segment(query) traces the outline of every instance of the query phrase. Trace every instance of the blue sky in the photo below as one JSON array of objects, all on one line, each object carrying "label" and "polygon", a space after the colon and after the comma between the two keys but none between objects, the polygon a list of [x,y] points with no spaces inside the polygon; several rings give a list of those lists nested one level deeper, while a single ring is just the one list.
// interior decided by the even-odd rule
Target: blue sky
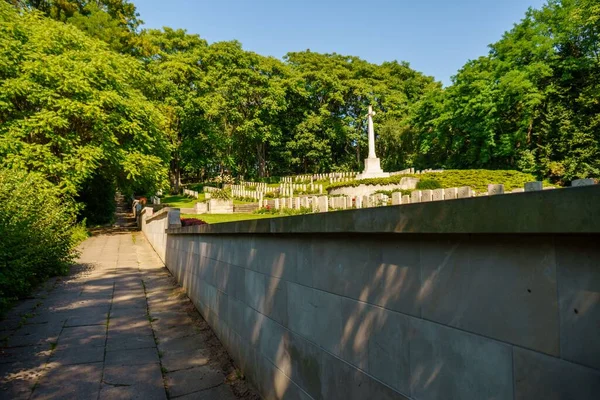
[{"label": "blue sky", "polygon": [[372,0],[368,1],[348,0],[167,0],[133,0],[147,28],[159,28],[166,26],[185,29],[189,32],[198,34],[209,42],[238,39],[246,50],[281,58],[288,52],[307,50],[357,56],[373,63],[396,60],[409,62],[413,68],[437,79],[447,85],[451,83],[451,78],[466,61],[487,54],[487,45],[500,39],[504,32],[520,21],[529,7],[540,8],[546,0]]}]

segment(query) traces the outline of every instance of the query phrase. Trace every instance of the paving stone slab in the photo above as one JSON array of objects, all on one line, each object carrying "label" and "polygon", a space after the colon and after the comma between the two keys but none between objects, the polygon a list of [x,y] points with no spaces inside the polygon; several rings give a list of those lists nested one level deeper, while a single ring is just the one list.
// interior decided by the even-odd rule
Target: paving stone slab
[{"label": "paving stone slab", "polygon": [[138,349],[152,347],[156,347],[155,339],[153,335],[132,333],[133,332],[119,332],[117,333],[110,331],[109,332],[105,350],[110,351],[132,349]]},{"label": "paving stone slab", "polygon": [[41,345],[37,346],[32,346],[8,348],[0,349],[0,377],[3,371],[8,369],[1,366],[4,364],[10,364],[14,366],[22,365],[22,366],[26,367],[38,365],[45,362],[51,354],[51,345]]},{"label": "paving stone slab", "polygon": [[129,365],[109,365],[105,366],[103,378],[103,386],[100,394],[100,398],[113,399],[111,398],[152,399],[166,399],[166,393],[160,366],[157,362],[152,364],[138,365],[133,366]]},{"label": "paving stone slab", "polygon": [[192,393],[179,397],[177,397],[177,400],[233,400],[237,399],[237,398],[227,384],[223,384],[213,388]]},{"label": "paving stone slab", "polygon": [[161,364],[168,372],[176,371],[193,367],[204,366],[210,361],[209,352],[201,349],[199,350],[188,350],[161,352]]},{"label": "paving stone slab", "polygon": [[166,400],[167,398],[164,387],[157,389],[148,389],[145,385],[121,386],[114,386],[103,384],[100,391],[99,400]]},{"label": "paving stone slab", "polygon": [[62,329],[62,323],[49,323],[47,324],[37,324],[25,325],[13,332],[15,333],[9,337],[7,347],[16,347],[40,345],[51,343],[56,341]]},{"label": "paving stone slab", "polygon": [[201,333],[201,329],[198,327],[188,323],[189,324],[181,325],[171,326],[167,328],[162,328],[158,327],[155,329],[156,333],[160,340],[165,340],[169,341],[196,335]]},{"label": "paving stone slab", "polygon": [[145,315],[141,315],[138,312],[138,315],[127,316],[114,318],[111,316],[109,323],[109,332],[120,332],[143,331],[148,331],[148,334],[151,334],[152,330],[149,319]]},{"label": "paving stone slab", "polygon": [[106,365],[139,365],[155,363],[159,362],[158,352],[157,352],[156,348],[150,347],[151,348],[129,349],[125,350],[107,351],[105,361]]},{"label": "paving stone slab", "polygon": [[91,313],[87,313],[83,315],[79,315],[69,316],[66,321],[65,327],[71,327],[93,325],[106,325],[107,321],[108,313],[102,312],[93,312]]},{"label": "paving stone slab", "polygon": [[100,390],[100,384],[102,376],[102,363],[95,363],[91,364],[86,364],[66,366],[56,365],[51,366],[48,372],[40,378],[39,382],[36,386],[31,398],[32,400],[45,399],[92,399],[97,398]]},{"label": "paving stone slab", "polygon": [[8,381],[0,382],[0,398],[4,399],[19,400],[28,400],[31,395],[31,391],[36,381],[26,381],[18,379]]},{"label": "paving stone slab", "polygon": [[168,391],[171,398],[204,390],[223,384],[224,380],[224,376],[221,372],[206,366],[202,366],[189,369],[167,373],[166,378]]},{"label": "paving stone slab", "polygon": [[91,325],[89,326],[85,326],[64,328],[59,339],[59,345],[83,345],[97,347],[104,347],[106,340],[106,326],[100,325]]},{"label": "paving stone slab", "polygon": [[104,354],[105,350],[104,347],[97,346],[77,345],[58,345],[50,358],[50,362],[55,362],[61,365],[70,365],[100,362],[104,362]]},{"label": "paving stone slab", "polygon": [[189,351],[203,349],[207,348],[207,345],[205,336],[200,334],[199,334],[189,336],[180,338],[173,338],[166,336],[158,336],[159,342],[159,349],[161,352],[182,351]]}]

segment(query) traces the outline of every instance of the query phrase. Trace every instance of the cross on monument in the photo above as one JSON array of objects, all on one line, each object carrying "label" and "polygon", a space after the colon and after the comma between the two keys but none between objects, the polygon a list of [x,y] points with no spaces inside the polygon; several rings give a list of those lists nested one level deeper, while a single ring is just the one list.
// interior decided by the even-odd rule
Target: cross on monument
[{"label": "cross on monument", "polygon": [[380,166],[380,159],[376,157],[375,148],[375,136],[374,132],[373,119],[372,117],[376,114],[373,110],[371,105],[369,105],[368,110],[367,116],[368,120],[368,139],[369,149],[368,158],[365,159],[365,168],[363,172],[357,176],[357,179],[362,179],[382,177],[389,177],[389,173],[384,173]]}]

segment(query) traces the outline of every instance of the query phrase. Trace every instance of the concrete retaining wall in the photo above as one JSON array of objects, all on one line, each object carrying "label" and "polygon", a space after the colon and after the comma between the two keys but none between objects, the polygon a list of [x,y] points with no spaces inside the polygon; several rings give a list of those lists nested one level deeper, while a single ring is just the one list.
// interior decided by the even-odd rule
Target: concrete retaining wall
[{"label": "concrete retaining wall", "polygon": [[208,205],[207,212],[211,214],[229,214],[233,213],[233,200],[229,200],[213,199],[212,198],[208,200]]},{"label": "concrete retaining wall", "polygon": [[[594,399],[600,392],[600,246],[600,186],[419,204],[174,229],[160,237],[164,219],[156,218],[144,224],[144,232],[243,371],[267,399],[548,399]],[[507,221],[503,214],[510,212],[514,218]],[[470,220],[460,224],[460,217]]]}]

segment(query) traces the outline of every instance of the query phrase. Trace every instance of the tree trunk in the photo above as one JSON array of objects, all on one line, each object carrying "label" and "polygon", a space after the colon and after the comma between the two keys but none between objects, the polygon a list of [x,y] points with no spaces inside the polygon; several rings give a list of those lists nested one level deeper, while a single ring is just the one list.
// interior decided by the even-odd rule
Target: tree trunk
[{"label": "tree trunk", "polygon": [[171,161],[170,176],[171,184],[171,188],[174,193],[179,193],[180,188],[181,184],[181,178],[179,160],[178,156],[175,153]]},{"label": "tree trunk", "polygon": [[257,146],[258,169],[258,176],[263,179],[266,175],[266,159],[265,161],[266,155],[266,150],[265,152],[266,145],[263,143],[259,143]]}]

